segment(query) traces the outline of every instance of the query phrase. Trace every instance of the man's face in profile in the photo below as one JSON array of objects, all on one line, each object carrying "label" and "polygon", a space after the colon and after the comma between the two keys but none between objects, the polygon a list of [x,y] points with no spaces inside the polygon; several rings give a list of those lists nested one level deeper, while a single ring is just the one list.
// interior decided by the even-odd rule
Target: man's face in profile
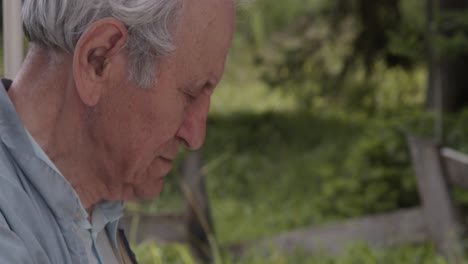
[{"label": "man's face in profile", "polygon": [[112,178],[108,180],[108,187],[123,196],[115,199],[150,198],[159,194],[163,184],[163,177],[171,170],[173,161],[181,144],[192,150],[200,148],[204,140],[206,120],[209,109],[211,95],[223,73],[226,56],[231,43],[234,25],[234,8],[230,2],[222,0],[205,0],[201,1],[186,1],[182,9],[179,22],[174,33],[175,51],[159,61],[156,71],[158,78],[156,84],[148,89],[143,89],[127,78],[127,67],[128,61],[122,60],[121,67],[113,72],[114,80],[109,86],[108,93],[103,97],[101,102],[95,109],[99,120],[93,132],[107,151],[104,163],[114,167],[109,169],[114,171]]}]

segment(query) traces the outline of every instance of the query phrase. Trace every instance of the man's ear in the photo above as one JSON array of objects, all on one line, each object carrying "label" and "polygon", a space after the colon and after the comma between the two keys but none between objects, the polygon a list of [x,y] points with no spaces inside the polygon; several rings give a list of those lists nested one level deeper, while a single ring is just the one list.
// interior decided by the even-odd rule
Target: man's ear
[{"label": "man's ear", "polygon": [[128,31],[123,23],[113,18],[104,18],[93,23],[81,36],[75,48],[73,56],[73,72],[76,88],[81,100],[85,105],[90,106],[96,105],[100,98],[104,86],[108,81],[112,74],[109,65],[114,56],[120,52],[125,47],[128,37]]}]

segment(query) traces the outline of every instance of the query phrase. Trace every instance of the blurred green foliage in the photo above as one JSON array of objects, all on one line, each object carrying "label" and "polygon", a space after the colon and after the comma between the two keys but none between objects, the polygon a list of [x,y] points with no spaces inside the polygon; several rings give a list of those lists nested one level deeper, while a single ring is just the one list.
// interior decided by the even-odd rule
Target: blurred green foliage
[{"label": "blurred green foliage", "polygon": [[[300,106],[309,110],[321,109],[331,104],[373,114],[376,109],[375,102],[379,96],[378,92],[382,75],[389,74],[399,75],[399,78],[409,78],[404,75],[417,76],[412,73],[425,59],[424,36],[425,32],[423,1],[404,1],[393,0],[379,1],[360,0],[346,1],[309,1],[291,0],[285,5],[275,1],[257,0],[254,4],[245,6],[240,13],[241,26],[239,32],[253,52],[252,61],[260,68],[263,79],[273,88],[278,88],[295,95]],[[395,94],[415,92],[419,88],[412,84],[413,91],[394,84],[392,88]],[[388,69],[397,69],[390,73]],[[399,97],[408,97],[404,94]]]},{"label": "blurred green foliage", "polygon": [[439,56],[444,56],[450,58],[456,58],[459,56],[467,55],[468,51],[468,41],[467,37],[468,31],[468,10],[463,9],[451,10],[441,12],[437,17],[437,21],[436,22],[439,29],[440,33],[436,35],[434,39],[436,50]]},{"label": "blurred green foliage", "polygon": [[[372,114],[379,109],[375,102],[379,97],[381,75],[397,72],[401,75],[420,76],[417,72],[428,62],[428,41],[432,42],[437,58],[456,58],[468,54],[467,36],[468,30],[467,9],[455,9],[448,11],[434,10],[434,21],[431,25],[432,31],[430,35],[426,19],[426,5],[425,1],[407,0],[384,0],[380,1],[364,0],[331,1],[311,0],[290,0],[287,5],[278,1],[258,0],[240,8],[238,37],[243,41],[244,48],[252,51],[251,62],[261,69],[261,77],[273,88],[277,88],[296,96],[300,107],[310,110],[320,109],[331,104]],[[395,94],[401,94],[400,98],[404,98],[419,89],[414,85],[391,85]]]},{"label": "blurred green foliage", "polygon": [[[345,1],[301,0],[278,1],[270,0],[255,0],[239,6],[237,31],[227,65],[225,77],[213,97],[212,110],[208,122],[206,143],[203,148],[204,167],[217,235],[221,244],[253,239],[299,228],[370,214],[375,214],[418,205],[419,201],[405,137],[410,132],[430,137],[434,135],[435,119],[433,114],[422,110],[426,94],[424,2],[414,0],[388,0],[382,1],[360,0]],[[338,256],[330,257],[325,255],[311,256],[301,253],[286,255],[273,249],[269,252],[251,252],[239,260],[227,255],[223,256],[222,263],[331,263],[445,263],[434,251],[430,245],[409,245],[383,250],[376,250],[358,242]],[[158,200],[129,205],[129,209],[155,212],[184,210],[177,183],[184,152],[167,181],[162,195]],[[146,243],[136,247],[142,263],[193,263],[185,246],[181,245],[169,246]],[[444,116],[444,142],[451,147],[468,153],[468,110],[458,114]],[[464,37],[452,41],[445,35],[437,45],[441,51],[446,44],[452,52],[464,45]],[[456,191],[460,201],[468,201],[468,194]]]}]

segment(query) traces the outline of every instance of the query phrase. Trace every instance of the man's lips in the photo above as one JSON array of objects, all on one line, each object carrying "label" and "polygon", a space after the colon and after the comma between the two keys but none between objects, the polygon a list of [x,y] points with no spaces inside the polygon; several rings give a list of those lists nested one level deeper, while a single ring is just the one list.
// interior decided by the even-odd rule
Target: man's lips
[{"label": "man's lips", "polygon": [[159,159],[161,161],[160,166],[160,172],[162,173],[161,178],[167,175],[172,169],[173,165],[173,160],[175,159],[168,157],[160,156]]},{"label": "man's lips", "polygon": [[160,159],[166,162],[171,163],[172,163],[174,159],[172,158],[161,156],[160,155]]},{"label": "man's lips", "polygon": [[166,146],[161,153],[159,157],[160,157],[160,159],[164,161],[172,164],[172,163],[175,159],[178,153],[179,143],[178,141],[174,141],[170,143],[172,144]]}]

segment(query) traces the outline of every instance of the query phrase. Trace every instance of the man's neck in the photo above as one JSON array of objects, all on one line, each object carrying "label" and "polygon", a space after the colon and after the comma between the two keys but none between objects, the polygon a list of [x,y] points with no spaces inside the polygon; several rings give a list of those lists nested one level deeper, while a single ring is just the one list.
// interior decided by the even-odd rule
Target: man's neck
[{"label": "man's neck", "polygon": [[[47,55],[42,51],[33,49],[25,60],[22,70],[17,76],[10,88],[8,93],[22,122],[46,154],[52,160],[59,170],[77,192],[82,204],[88,211],[96,203],[104,197],[100,196],[106,192],[105,184],[96,175],[98,170],[95,161],[92,144],[83,125],[82,118],[83,107],[76,98],[73,81],[72,69],[61,67],[61,62]],[[68,60],[72,56],[68,56],[63,59]]]}]

